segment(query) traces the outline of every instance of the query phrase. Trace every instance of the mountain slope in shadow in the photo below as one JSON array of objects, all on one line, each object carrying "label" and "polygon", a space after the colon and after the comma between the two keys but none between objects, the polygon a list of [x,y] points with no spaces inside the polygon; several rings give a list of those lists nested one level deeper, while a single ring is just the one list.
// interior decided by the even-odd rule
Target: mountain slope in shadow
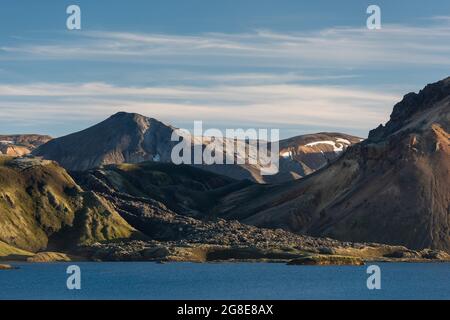
[{"label": "mountain slope in shadow", "polygon": [[369,241],[392,244],[401,244],[413,248],[430,247],[450,251],[450,104],[450,77],[426,87],[418,93],[407,94],[395,107],[387,124],[371,131],[368,139],[347,149],[344,155],[335,162],[303,179],[289,183],[277,185],[254,185],[231,194],[224,198],[216,210],[224,217],[263,227],[281,228],[295,232],[350,241]]}]

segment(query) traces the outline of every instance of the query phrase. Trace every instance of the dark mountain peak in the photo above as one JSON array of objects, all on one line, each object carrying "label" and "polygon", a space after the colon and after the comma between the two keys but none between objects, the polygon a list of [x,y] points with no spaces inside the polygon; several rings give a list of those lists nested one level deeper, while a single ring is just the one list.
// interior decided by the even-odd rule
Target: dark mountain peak
[{"label": "dark mountain peak", "polygon": [[127,116],[130,115],[135,114],[133,113],[129,113],[124,111],[120,111],[116,113],[110,116],[112,117],[109,118],[122,118]]},{"label": "dark mountain peak", "polygon": [[148,129],[150,126],[161,127],[170,127],[157,119],[145,116],[137,113],[133,113],[121,111],[119,111],[108,118],[103,122],[108,123],[120,123],[123,125],[135,125],[144,130]]},{"label": "dark mountain peak", "polygon": [[33,151],[34,155],[41,156],[47,159],[54,160],[67,169],[76,171],[84,170],[106,164],[129,162],[134,163],[155,159],[163,161],[170,157],[170,146],[168,142],[174,129],[159,121],[136,113],[118,112],[101,122],[81,131],[52,140]]},{"label": "dark mountain peak", "polygon": [[394,107],[391,116],[391,121],[395,121],[400,120],[407,118],[411,116],[415,113],[428,108],[432,107],[435,103],[440,101],[444,99],[450,95],[450,77],[445,79],[428,85],[417,93],[412,92],[405,95],[401,102],[397,103]]},{"label": "dark mountain peak", "polygon": [[149,120],[150,119],[146,117],[137,113],[130,113],[121,111],[114,114],[102,122],[107,124],[110,123],[119,124],[117,123],[128,124],[134,124],[141,125],[148,124]]},{"label": "dark mountain peak", "polygon": [[440,81],[430,84],[429,84],[417,93],[412,92],[405,95],[402,100],[395,105],[391,114],[390,119],[385,126],[381,125],[375,129],[370,131],[368,140],[376,142],[382,140],[391,134],[402,128],[416,114],[436,106],[439,101],[441,101],[450,96],[450,76]]},{"label": "dark mountain peak", "polygon": [[129,120],[138,120],[147,119],[149,118],[145,116],[140,114],[131,112],[120,111],[110,116],[108,119]]}]

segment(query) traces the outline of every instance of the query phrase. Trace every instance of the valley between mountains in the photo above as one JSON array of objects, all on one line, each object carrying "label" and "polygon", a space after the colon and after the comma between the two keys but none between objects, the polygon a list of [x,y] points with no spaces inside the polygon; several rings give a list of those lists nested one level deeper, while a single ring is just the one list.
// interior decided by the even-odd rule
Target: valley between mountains
[{"label": "valley between mountains", "polygon": [[179,129],[142,115],[120,112],[98,124],[79,132],[55,139],[37,135],[0,135],[0,261],[26,260],[35,262],[81,260],[106,261],[272,261],[296,264],[361,264],[365,261],[449,261],[450,254],[450,77],[427,86],[418,93],[409,93],[395,106],[388,122],[371,131],[366,140],[342,133],[319,133],[295,137],[280,141],[280,172],[274,176],[261,176],[259,165],[174,165],[169,158],[174,144],[170,137]]}]

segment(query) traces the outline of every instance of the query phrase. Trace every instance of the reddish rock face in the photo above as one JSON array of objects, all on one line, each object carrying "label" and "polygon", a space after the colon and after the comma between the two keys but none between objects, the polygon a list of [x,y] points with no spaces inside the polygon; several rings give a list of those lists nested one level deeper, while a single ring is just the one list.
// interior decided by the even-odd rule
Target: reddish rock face
[{"label": "reddish rock face", "polygon": [[450,251],[450,77],[426,87],[417,94],[409,94],[395,106],[389,122],[372,131],[366,141],[348,148],[344,155],[332,164],[308,177],[287,185],[253,187],[239,191],[239,195],[230,195],[224,201],[223,216],[238,219],[254,225],[274,228],[278,227],[297,232],[349,241],[364,241],[403,245],[413,248],[424,248],[428,247]]}]

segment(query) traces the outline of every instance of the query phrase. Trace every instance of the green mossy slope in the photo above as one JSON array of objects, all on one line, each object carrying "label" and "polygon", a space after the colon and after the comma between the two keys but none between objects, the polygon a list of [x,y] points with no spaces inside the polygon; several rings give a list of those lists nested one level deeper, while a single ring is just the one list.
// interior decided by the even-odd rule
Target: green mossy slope
[{"label": "green mossy slope", "polygon": [[[80,244],[127,238],[136,234],[135,230],[124,221],[118,214],[96,195],[91,192],[84,192],[73,180],[66,171],[54,162],[45,160],[20,158],[0,157],[0,240],[14,247],[34,252],[46,249],[49,245],[49,240],[54,238],[58,240],[50,244],[53,249],[65,248],[69,246]],[[70,236],[63,241],[60,232],[67,232]]]}]

